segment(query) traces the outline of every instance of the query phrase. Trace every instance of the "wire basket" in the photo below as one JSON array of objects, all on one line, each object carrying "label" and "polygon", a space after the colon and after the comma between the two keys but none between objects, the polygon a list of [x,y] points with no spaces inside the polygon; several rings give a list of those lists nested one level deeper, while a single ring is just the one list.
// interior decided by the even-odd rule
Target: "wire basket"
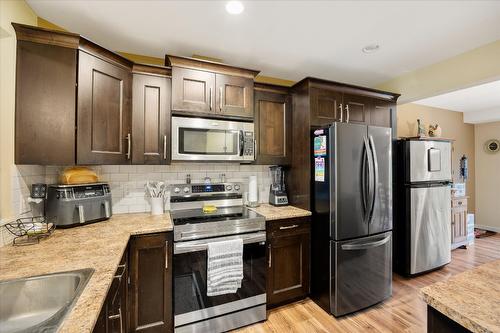
[{"label": "wire basket", "polygon": [[55,225],[50,218],[43,216],[38,216],[34,217],[20,218],[13,222],[5,224],[6,229],[15,236],[13,240],[13,245],[28,245],[35,244],[39,243],[40,239],[50,236],[55,229]]}]

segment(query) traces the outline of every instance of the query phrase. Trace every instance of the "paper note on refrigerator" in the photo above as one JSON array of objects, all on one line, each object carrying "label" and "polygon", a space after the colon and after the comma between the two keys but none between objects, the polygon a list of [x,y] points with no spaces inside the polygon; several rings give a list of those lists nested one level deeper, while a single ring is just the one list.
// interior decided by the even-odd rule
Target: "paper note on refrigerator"
[{"label": "paper note on refrigerator", "polygon": [[315,160],[315,181],[320,182],[324,182],[325,180],[325,158],[323,157],[316,157]]},{"label": "paper note on refrigerator", "polygon": [[314,137],[314,156],[325,156],[326,154],[326,137],[325,135],[322,135]]}]

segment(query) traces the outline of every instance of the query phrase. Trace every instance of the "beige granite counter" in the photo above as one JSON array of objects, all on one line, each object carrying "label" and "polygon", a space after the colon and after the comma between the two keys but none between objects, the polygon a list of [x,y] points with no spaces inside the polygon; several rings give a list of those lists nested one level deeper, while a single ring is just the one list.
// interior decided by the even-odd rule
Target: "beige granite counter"
[{"label": "beige granite counter", "polygon": [[266,221],[282,219],[302,217],[311,215],[311,212],[303,209],[292,206],[281,206],[277,207],[269,204],[262,204],[258,207],[254,208],[248,208],[262,215],[266,218]]},{"label": "beige granite counter", "polygon": [[445,281],[439,282],[426,287],[421,290],[425,302],[454,321],[473,332],[500,332],[500,259],[480,266],[474,269],[456,275]]},{"label": "beige granite counter", "polygon": [[110,220],[70,229],[56,229],[50,237],[35,245],[16,247],[9,245],[0,248],[0,281],[3,280],[87,268],[93,268],[95,271],[73,308],[64,321],[59,331],[63,333],[70,332],[91,332],[99,313],[122,255],[127,245],[131,235],[135,235],[169,231],[173,229],[173,225],[168,214],[158,216],[142,213],[137,214],[116,214]]}]

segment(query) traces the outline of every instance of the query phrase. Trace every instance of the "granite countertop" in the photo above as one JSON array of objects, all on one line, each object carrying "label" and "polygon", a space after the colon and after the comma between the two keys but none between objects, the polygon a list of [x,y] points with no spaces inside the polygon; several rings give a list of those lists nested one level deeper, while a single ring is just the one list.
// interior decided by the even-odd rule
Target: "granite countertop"
[{"label": "granite countertop", "polygon": [[454,321],[473,332],[500,332],[500,260],[496,260],[473,269],[456,275],[445,281],[439,282],[426,287],[421,290],[425,302]]},{"label": "granite countertop", "polygon": [[266,218],[266,221],[282,219],[302,217],[311,215],[311,212],[303,209],[292,206],[281,206],[277,207],[269,204],[262,204],[258,207],[248,208],[262,215]]},{"label": "granite countertop", "polygon": [[169,214],[154,216],[145,213],[113,215],[110,220],[68,229],[56,229],[50,237],[35,245],[23,246],[17,246],[7,245],[0,248],[0,281],[4,280],[93,267],[95,271],[74,306],[61,325],[59,333],[72,332],[91,332],[94,326],[118,265],[131,235],[136,235],[160,232],[170,231],[174,228]]}]

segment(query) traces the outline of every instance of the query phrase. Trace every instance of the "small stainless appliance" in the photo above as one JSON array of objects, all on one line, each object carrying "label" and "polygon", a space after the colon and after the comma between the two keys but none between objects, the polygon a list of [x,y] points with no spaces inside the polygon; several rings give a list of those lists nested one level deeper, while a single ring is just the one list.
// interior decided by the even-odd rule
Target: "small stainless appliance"
[{"label": "small stainless appliance", "polygon": [[[241,183],[208,183],[206,184],[183,184],[171,186],[171,215],[174,226],[174,254],[173,265],[174,319],[175,332],[222,332],[266,320],[266,243],[265,218],[243,206]],[[210,243],[233,239],[243,239],[243,279],[240,287],[236,292],[217,296],[207,296],[207,250]],[[208,205],[216,206],[218,210],[204,213],[203,207]]]},{"label": "small stainless appliance", "polygon": [[247,162],[249,163],[254,161],[255,151],[254,124],[250,122],[218,120],[200,118],[172,117],[172,160],[183,161],[224,161]]},{"label": "small stainless appliance", "polygon": [[50,218],[57,227],[68,227],[105,220],[110,218],[112,214],[112,200],[109,185],[105,183],[95,183],[91,184],[71,185],[49,185],[45,209],[45,215]]},{"label": "small stainless appliance", "polygon": [[394,257],[395,271],[405,275],[415,275],[447,265],[451,260],[451,142],[444,140],[413,138],[398,140],[399,159],[398,172],[398,198],[397,221],[394,228],[395,245],[394,250]]},{"label": "small stainless appliance", "polygon": [[315,130],[312,135],[314,155],[310,157],[314,176],[311,206],[313,211],[312,238],[312,299],[325,310],[336,316],[340,316],[360,310],[382,301],[392,295],[392,288],[392,141],[390,128],[344,123],[335,123],[328,127]]},{"label": "small stainless appliance", "polygon": [[269,204],[276,206],[281,206],[288,205],[288,199],[286,191],[285,180],[285,172],[281,166],[271,166],[270,169],[271,181],[269,197]]}]

